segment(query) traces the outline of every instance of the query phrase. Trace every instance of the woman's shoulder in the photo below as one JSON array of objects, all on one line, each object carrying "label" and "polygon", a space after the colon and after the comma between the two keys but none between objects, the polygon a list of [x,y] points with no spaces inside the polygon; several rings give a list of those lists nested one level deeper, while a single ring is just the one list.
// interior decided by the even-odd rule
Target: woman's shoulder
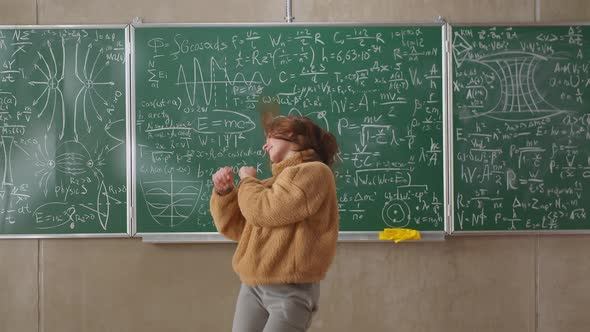
[{"label": "woman's shoulder", "polygon": [[293,173],[305,172],[303,174],[311,174],[309,173],[324,175],[333,174],[332,170],[329,166],[322,162],[318,161],[310,161],[308,162],[300,163],[300,164],[289,167]]},{"label": "woman's shoulder", "polygon": [[329,191],[328,188],[335,188],[335,179],[334,174],[329,166],[321,162],[311,161],[288,167],[279,175],[280,180],[283,184],[287,183],[295,185],[304,191],[315,191],[320,190],[325,191]]}]

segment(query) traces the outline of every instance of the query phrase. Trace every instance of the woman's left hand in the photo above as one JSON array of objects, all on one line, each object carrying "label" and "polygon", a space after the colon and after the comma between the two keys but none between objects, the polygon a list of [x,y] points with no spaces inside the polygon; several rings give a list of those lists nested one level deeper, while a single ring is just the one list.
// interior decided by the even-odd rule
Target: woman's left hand
[{"label": "woman's left hand", "polygon": [[248,166],[244,166],[242,167],[241,167],[238,173],[238,177],[239,175],[240,179],[243,179],[250,176],[256,178],[257,174],[256,170],[254,167]]}]

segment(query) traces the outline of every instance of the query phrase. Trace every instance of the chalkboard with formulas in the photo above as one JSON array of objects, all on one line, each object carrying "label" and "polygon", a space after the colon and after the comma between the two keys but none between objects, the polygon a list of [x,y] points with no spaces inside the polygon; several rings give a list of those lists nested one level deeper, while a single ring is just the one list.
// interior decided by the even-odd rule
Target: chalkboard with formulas
[{"label": "chalkboard with formulas", "polygon": [[590,26],[452,26],[452,81],[454,197],[454,231],[478,233],[489,232],[577,232],[590,229],[587,203],[590,195],[590,39]]},{"label": "chalkboard with formulas", "polygon": [[341,150],[334,172],[337,184],[341,233],[375,232],[391,227],[404,227],[443,233],[444,227],[443,123],[445,55],[443,47],[444,29],[442,25],[411,26],[291,25],[137,25],[132,32],[134,44],[135,132],[136,219],[138,234],[191,233],[214,233],[215,229],[209,211],[209,201],[212,190],[211,174],[221,167],[229,164],[236,170],[245,164],[258,168],[260,178],[270,176],[268,159],[261,148],[264,141],[261,118],[267,112],[283,115],[293,114],[307,116],[336,136]]},{"label": "chalkboard with formulas", "polygon": [[128,117],[128,28],[124,26],[91,26],[49,27],[36,26],[32,27],[0,27],[0,175],[2,180],[0,190],[0,237],[125,236],[130,234],[131,221],[128,215],[128,184],[130,169],[128,154],[129,142]]}]

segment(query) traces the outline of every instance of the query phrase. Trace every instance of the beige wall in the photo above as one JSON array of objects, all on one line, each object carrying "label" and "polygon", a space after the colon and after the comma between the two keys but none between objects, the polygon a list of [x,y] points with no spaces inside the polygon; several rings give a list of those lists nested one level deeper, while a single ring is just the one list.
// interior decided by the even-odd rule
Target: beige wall
[{"label": "beige wall", "polygon": [[[587,331],[590,324],[590,236],[498,236],[494,237],[453,237],[443,242],[394,245],[387,243],[340,243],[334,264],[322,286],[321,308],[313,323],[312,331],[452,331],[456,332],[489,331],[516,332]],[[158,245],[142,243],[140,239],[79,239],[75,240],[0,240],[0,332],[74,332],[229,331],[239,283],[229,267],[235,244]],[[215,2],[188,0],[167,1],[145,0],[0,0],[0,24],[36,24],[126,23],[139,16],[146,22],[232,22],[283,21],[284,1],[251,1],[223,0]],[[551,1],[547,0],[402,0],[388,1],[319,0],[315,1],[293,1],[293,13],[297,21],[418,22],[431,21],[439,15],[451,22],[519,22],[590,21],[590,2],[586,0]]]}]

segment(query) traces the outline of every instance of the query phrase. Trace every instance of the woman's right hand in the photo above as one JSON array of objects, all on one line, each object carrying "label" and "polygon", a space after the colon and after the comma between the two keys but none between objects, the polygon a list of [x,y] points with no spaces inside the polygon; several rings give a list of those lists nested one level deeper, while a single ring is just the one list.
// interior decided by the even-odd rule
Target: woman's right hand
[{"label": "woman's right hand", "polygon": [[215,190],[219,195],[224,195],[230,192],[233,188],[234,176],[232,168],[228,166],[220,168],[217,172],[213,174],[212,178]]}]

